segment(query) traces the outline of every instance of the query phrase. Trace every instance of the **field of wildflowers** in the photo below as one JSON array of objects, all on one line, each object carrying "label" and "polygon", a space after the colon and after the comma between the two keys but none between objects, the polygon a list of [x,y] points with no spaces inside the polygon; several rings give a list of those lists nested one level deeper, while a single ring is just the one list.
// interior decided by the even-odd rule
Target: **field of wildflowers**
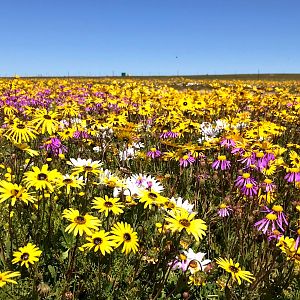
[{"label": "field of wildflowers", "polygon": [[1,155],[0,160],[0,299],[279,299],[299,299],[300,291],[300,82],[190,80],[181,78],[143,80],[121,79],[23,79],[17,78],[0,80]]}]

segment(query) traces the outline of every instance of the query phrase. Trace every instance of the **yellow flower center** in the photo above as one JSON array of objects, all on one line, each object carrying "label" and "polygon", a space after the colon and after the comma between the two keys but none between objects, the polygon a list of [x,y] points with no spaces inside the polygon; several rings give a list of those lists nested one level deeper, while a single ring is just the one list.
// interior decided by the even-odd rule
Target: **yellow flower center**
[{"label": "yellow flower center", "polygon": [[242,176],[244,179],[248,179],[250,177],[250,173],[243,173]]},{"label": "yellow flower center", "polygon": [[269,184],[273,183],[272,182],[272,180],[267,178],[267,179],[264,180],[264,183]]},{"label": "yellow flower center", "polygon": [[190,225],[190,221],[186,219],[183,219],[179,221],[180,224],[185,227],[189,227]]},{"label": "yellow flower center", "polygon": [[256,155],[257,158],[261,158],[265,155],[264,154],[263,152],[260,152],[256,153]]},{"label": "yellow flower center", "polygon": [[270,213],[266,215],[266,219],[267,219],[272,221],[277,220],[277,216],[274,214]]},{"label": "yellow flower center", "polygon": [[273,234],[278,236],[278,235],[282,234],[277,230],[276,229],[274,230],[273,230],[272,234],[273,232]]},{"label": "yellow flower center", "polygon": [[274,205],[272,208],[273,211],[278,212],[282,212],[283,211],[283,207],[280,205]]},{"label": "yellow flower center", "polygon": [[218,156],[218,160],[221,161],[222,161],[226,160],[226,156],[224,155],[220,155],[222,156]]},{"label": "yellow flower center", "polygon": [[227,207],[227,205],[223,203],[221,204],[220,204],[219,208],[222,209],[228,208]]},{"label": "yellow flower center", "polygon": [[181,252],[179,256],[180,260],[185,261],[187,258],[188,257],[184,254],[182,253]]},{"label": "yellow flower center", "polygon": [[190,157],[188,155],[184,155],[182,158],[184,160],[186,160]]},{"label": "yellow flower center", "polygon": [[248,183],[245,185],[247,189],[248,187],[249,189],[253,187],[253,184],[251,183]]},{"label": "yellow flower center", "polygon": [[300,235],[300,228],[298,229],[297,230],[297,234]]},{"label": "yellow flower center", "polygon": [[155,148],[151,148],[150,151],[152,152],[156,152],[158,150]]}]

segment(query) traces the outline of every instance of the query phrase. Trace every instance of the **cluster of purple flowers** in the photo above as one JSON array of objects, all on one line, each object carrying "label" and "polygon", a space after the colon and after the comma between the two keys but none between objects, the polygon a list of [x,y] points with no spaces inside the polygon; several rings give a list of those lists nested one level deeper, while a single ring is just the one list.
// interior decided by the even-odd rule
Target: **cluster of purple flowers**
[{"label": "cluster of purple flowers", "polygon": [[41,147],[41,148],[46,150],[49,154],[56,156],[60,155],[58,154],[62,154],[66,152],[67,152],[67,147],[62,144],[60,140],[61,139],[59,139],[55,137],[51,137],[53,138],[49,138]]}]

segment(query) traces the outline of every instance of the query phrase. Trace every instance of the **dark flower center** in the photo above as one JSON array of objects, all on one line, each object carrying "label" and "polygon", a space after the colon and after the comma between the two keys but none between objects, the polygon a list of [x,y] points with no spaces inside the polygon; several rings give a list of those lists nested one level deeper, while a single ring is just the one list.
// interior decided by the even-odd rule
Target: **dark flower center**
[{"label": "dark flower center", "polygon": [[234,273],[238,273],[239,269],[234,266],[230,266],[229,269],[230,271]]},{"label": "dark flower center", "polygon": [[40,180],[46,180],[47,179],[47,175],[43,173],[39,173],[41,174],[38,174],[37,179]]},{"label": "dark flower center", "polygon": [[197,261],[196,260],[192,260],[189,265],[191,268],[196,268],[197,266]]},{"label": "dark flower center", "polygon": [[186,106],[189,104],[185,101],[184,103],[183,101],[183,105]]},{"label": "dark flower center", "polygon": [[131,239],[131,235],[129,233],[125,233],[123,236],[125,241],[130,241]]},{"label": "dark flower center", "polygon": [[149,198],[152,199],[156,199],[159,197],[154,193],[150,192],[148,195]]},{"label": "dark flower center", "polygon": [[186,219],[183,219],[179,221],[180,224],[185,227],[189,227],[190,225],[190,221]]},{"label": "dark flower center", "polygon": [[27,253],[23,253],[20,258],[24,261],[25,261],[29,259],[29,254]]},{"label": "dark flower center", "polygon": [[11,190],[12,197],[13,195],[14,197],[17,196],[19,191],[15,189]]},{"label": "dark flower center", "polygon": [[171,201],[167,201],[166,203],[165,201],[165,206],[170,209],[171,209],[175,208],[175,204],[172,202]]},{"label": "dark flower center", "polygon": [[82,216],[78,216],[75,218],[75,222],[78,224],[85,224],[86,223],[86,219]]},{"label": "dark flower center", "polygon": [[104,204],[104,206],[109,208],[113,206],[113,203],[109,201],[106,201]]},{"label": "dark flower center", "polygon": [[84,170],[88,172],[94,169],[90,166],[84,166]]},{"label": "dark flower center", "polygon": [[97,245],[101,244],[102,243],[102,239],[98,237],[99,238],[94,238],[93,241],[94,244]]},{"label": "dark flower center", "polygon": [[44,115],[44,119],[51,120],[52,119],[51,116],[47,115]]},{"label": "dark flower center", "polygon": [[24,129],[25,127],[25,125],[23,124],[18,124],[16,127],[19,129]]},{"label": "dark flower center", "polygon": [[74,181],[72,179],[68,178],[64,179],[63,182],[67,184],[70,184]]}]

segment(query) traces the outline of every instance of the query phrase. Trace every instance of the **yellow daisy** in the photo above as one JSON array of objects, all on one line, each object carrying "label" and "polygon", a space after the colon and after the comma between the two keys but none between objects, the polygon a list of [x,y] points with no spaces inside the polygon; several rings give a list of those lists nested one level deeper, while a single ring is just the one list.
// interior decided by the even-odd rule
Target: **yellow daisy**
[{"label": "yellow daisy", "polygon": [[195,237],[196,241],[200,241],[198,240],[201,239],[206,235],[205,230],[207,230],[207,226],[203,220],[199,219],[194,219],[196,213],[193,213],[189,214],[189,212],[184,209],[177,211],[172,211],[168,212],[170,216],[165,218],[165,221],[168,222],[167,228],[171,230],[172,232],[176,232],[176,231],[180,232],[184,229],[189,235],[191,234]]},{"label": "yellow daisy", "polygon": [[116,248],[120,246],[123,242],[123,247],[122,252],[126,254],[126,255],[130,253],[131,252],[136,253],[138,249],[138,240],[137,233],[133,231],[129,223],[117,222],[118,223],[114,225],[111,230],[113,240],[116,242]]},{"label": "yellow daisy", "polygon": [[0,274],[0,287],[2,287],[7,284],[5,283],[11,283],[16,284],[18,283],[14,280],[10,278],[16,277],[21,275],[21,273],[19,272],[6,271],[1,273]]},{"label": "yellow daisy", "polygon": [[227,272],[229,272],[231,275],[233,280],[238,282],[239,286],[241,283],[241,279],[242,279],[251,283],[255,278],[251,272],[242,270],[238,263],[234,263],[232,259],[226,259],[220,258],[216,260],[217,264]]},{"label": "yellow daisy", "polygon": [[39,261],[39,257],[41,256],[42,251],[35,245],[31,243],[28,243],[26,246],[22,247],[19,248],[19,251],[15,251],[13,254],[14,258],[15,257],[12,261],[13,264],[19,263],[20,261],[22,267],[24,264],[27,268],[29,268],[29,264],[33,264],[38,261]]},{"label": "yellow daisy", "polygon": [[87,248],[90,250],[94,248],[94,252],[100,251],[104,256],[106,253],[110,253],[113,251],[113,247],[117,244],[113,241],[112,235],[111,237],[108,233],[103,230],[99,230],[101,231],[94,232],[91,237],[86,237],[86,239],[89,243],[82,245],[82,248]]},{"label": "yellow daisy", "polygon": [[92,208],[96,209],[100,212],[105,212],[105,216],[107,217],[109,213],[110,212],[111,212],[116,215],[120,214],[124,212],[121,208],[125,206],[120,203],[119,202],[120,198],[109,198],[106,194],[105,197],[106,198],[96,197],[95,196],[95,200],[93,202],[94,206]]},{"label": "yellow daisy", "polygon": [[89,214],[81,215],[78,210],[75,210],[71,208],[69,209],[65,209],[62,216],[72,223],[68,225],[65,231],[70,233],[73,231],[74,236],[77,236],[78,232],[81,237],[84,233],[91,236],[93,234],[92,233],[91,229],[96,230],[98,230],[98,228],[101,224],[100,220],[97,218]]}]

